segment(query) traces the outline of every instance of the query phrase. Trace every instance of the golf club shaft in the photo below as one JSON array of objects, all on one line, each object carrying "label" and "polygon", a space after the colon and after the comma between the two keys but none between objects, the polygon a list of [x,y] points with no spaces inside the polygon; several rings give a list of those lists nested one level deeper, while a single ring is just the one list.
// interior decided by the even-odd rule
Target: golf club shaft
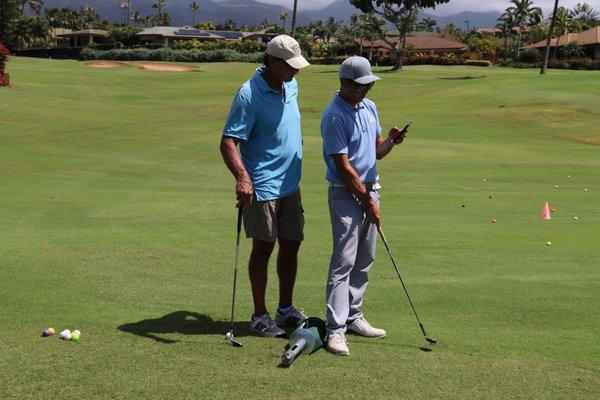
[{"label": "golf club shaft", "polygon": [[238,207],[237,226],[237,233],[236,244],[235,263],[233,285],[232,302],[231,309],[230,328],[230,332],[233,333],[234,313],[236,293],[237,277],[239,267],[240,247],[241,224],[242,222],[242,206]]},{"label": "golf club shaft", "polygon": [[428,339],[427,335],[419,317],[415,307],[412,301],[405,283],[400,272],[390,248],[388,244],[385,236],[381,227],[378,227],[378,231],[389,255],[395,270],[399,278],[405,293],[407,297],[411,307],[418,322],[422,333],[425,338]]}]

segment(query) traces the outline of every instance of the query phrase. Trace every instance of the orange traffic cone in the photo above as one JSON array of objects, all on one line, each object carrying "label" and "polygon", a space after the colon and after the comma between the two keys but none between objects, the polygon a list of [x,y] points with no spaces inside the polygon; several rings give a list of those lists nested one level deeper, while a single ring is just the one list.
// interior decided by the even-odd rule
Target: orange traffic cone
[{"label": "orange traffic cone", "polygon": [[550,213],[550,209],[547,201],[544,206],[540,215],[540,218],[546,220],[550,220],[551,218]]}]

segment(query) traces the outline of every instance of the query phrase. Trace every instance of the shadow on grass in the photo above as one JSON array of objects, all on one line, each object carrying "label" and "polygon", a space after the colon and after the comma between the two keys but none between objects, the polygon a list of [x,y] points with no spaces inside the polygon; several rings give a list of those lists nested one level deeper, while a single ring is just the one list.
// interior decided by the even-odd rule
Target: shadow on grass
[{"label": "shadow on grass", "polygon": [[[170,344],[178,342],[178,340],[166,339],[158,335],[165,334],[204,335],[220,334],[224,336],[229,330],[229,321],[216,321],[206,315],[188,311],[176,311],[154,319],[148,319],[121,325],[117,328],[121,331],[154,340],[159,343]],[[234,333],[235,337],[241,337],[250,335],[249,322],[234,322]]]},{"label": "shadow on grass", "polygon": [[452,77],[440,77],[437,79],[446,80],[461,80],[480,79],[488,77],[485,75],[482,76],[470,76]]}]

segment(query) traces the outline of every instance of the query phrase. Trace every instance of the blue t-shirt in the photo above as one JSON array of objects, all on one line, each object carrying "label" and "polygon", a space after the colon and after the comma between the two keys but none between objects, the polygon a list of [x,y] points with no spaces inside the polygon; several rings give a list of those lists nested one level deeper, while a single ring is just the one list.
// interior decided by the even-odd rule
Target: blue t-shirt
[{"label": "blue t-shirt", "polygon": [[300,114],[297,102],[298,86],[295,79],[289,82],[284,82],[284,95],[270,88],[261,75],[262,68],[258,68],[255,75],[241,86],[234,98],[223,132],[224,136],[240,138],[240,150],[243,162],[251,178],[254,187],[256,200],[263,201],[281,198],[293,193],[298,189],[301,176],[302,152],[302,140],[300,122]]},{"label": "blue t-shirt", "polygon": [[376,168],[376,144],[377,136],[382,132],[375,104],[370,100],[365,98],[356,109],[343,100],[337,92],[331,103],[324,111],[321,123],[321,132],[323,139],[323,155],[327,168],[326,179],[331,182],[344,184],[337,171],[331,155],[336,154],[347,154],[350,164],[356,171],[362,182],[375,182],[379,179]]}]

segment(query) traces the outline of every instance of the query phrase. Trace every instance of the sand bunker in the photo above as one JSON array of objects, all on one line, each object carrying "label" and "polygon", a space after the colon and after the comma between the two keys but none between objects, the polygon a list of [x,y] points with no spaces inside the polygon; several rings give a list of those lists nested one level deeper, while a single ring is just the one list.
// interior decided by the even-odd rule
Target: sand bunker
[{"label": "sand bunker", "polygon": [[127,65],[121,62],[115,61],[105,61],[100,60],[96,61],[91,61],[86,63],[85,65],[89,67],[96,68],[116,68],[127,67]]},{"label": "sand bunker", "polygon": [[196,71],[197,67],[193,66],[183,65],[165,64],[153,63],[140,63],[140,66],[142,69],[154,71],[164,71],[183,72]]}]

